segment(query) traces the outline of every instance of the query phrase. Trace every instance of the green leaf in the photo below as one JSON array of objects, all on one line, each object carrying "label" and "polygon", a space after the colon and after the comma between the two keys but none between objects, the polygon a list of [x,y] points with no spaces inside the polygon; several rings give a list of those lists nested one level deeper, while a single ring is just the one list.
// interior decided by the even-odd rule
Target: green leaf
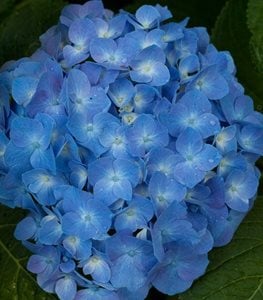
[{"label": "green leaf", "polygon": [[12,9],[19,0],[3,0],[1,1],[0,12],[0,16],[1,20],[7,15],[11,12]]},{"label": "green leaf", "polygon": [[[57,23],[61,8],[66,4],[61,0],[25,0],[17,5],[11,10],[9,15],[1,21],[0,30],[0,65],[8,60],[22,58],[20,57],[31,55],[39,46],[39,36],[45,32],[49,28]],[[4,11],[5,16],[9,10],[7,7]],[[9,3],[14,3],[13,0]],[[0,11],[0,17],[1,15],[1,9]],[[7,0],[6,3],[10,0]]]},{"label": "green leaf", "polygon": [[259,197],[256,201],[255,206],[241,225],[236,233],[232,242],[228,245],[224,247],[215,249],[209,255],[211,261],[207,273],[194,284],[190,290],[179,297],[180,300],[263,300],[263,217],[263,197]]},{"label": "green leaf", "polygon": [[212,37],[213,41],[219,50],[229,50],[234,58],[237,68],[237,76],[240,82],[245,86],[247,94],[248,94],[254,99],[255,107],[258,111],[263,111],[263,85],[259,83],[263,82],[263,73],[258,72],[254,66],[252,61],[249,43],[251,38],[251,34],[247,26],[246,20],[247,0],[230,0],[224,7],[217,20]]},{"label": "green leaf", "polygon": [[204,26],[210,29],[214,26],[216,16],[217,16],[220,11],[226,0],[201,0],[203,1],[197,0],[165,0],[167,1],[161,0],[138,0],[133,4],[125,8],[126,10],[131,12],[135,12],[137,8],[144,4],[155,4],[159,3],[160,5],[167,6],[172,12],[176,20],[179,21],[187,17],[190,17],[189,26]]},{"label": "green leaf", "polygon": [[263,1],[261,0],[249,0],[248,4],[247,17],[247,22],[249,29],[252,33],[252,37],[250,43],[251,51],[251,55],[254,63],[257,69],[261,72],[263,72],[263,21],[262,23],[263,15]]},{"label": "green leaf", "polygon": [[24,215],[23,211],[15,209],[10,209],[0,205],[0,282],[0,300],[53,300],[58,299],[54,296],[46,293],[39,288],[33,275],[27,271],[25,267],[30,253],[23,247],[21,243],[15,240],[13,233],[15,226],[21,219]]}]

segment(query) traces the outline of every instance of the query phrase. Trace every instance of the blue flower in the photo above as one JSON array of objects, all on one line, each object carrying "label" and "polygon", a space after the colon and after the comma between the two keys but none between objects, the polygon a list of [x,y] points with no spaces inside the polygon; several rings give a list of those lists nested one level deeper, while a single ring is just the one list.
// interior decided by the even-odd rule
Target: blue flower
[{"label": "blue flower", "polygon": [[59,279],[56,283],[55,287],[55,291],[59,297],[60,299],[67,300],[74,300],[77,292],[77,284],[74,278],[68,275],[67,275],[64,277]]},{"label": "blue flower", "polygon": [[217,171],[218,175],[225,177],[233,170],[237,169],[242,171],[246,171],[247,167],[247,162],[245,158],[241,153],[237,153],[233,151],[232,151],[223,156],[223,157],[218,166]]},{"label": "blue flower", "polygon": [[216,147],[222,154],[227,153],[233,151],[237,152],[237,137],[236,139],[237,130],[235,126],[228,126],[230,127],[222,128],[221,130],[216,136],[215,140],[216,144]]},{"label": "blue flower", "polygon": [[69,99],[68,103],[68,109],[70,113],[81,113],[85,112],[86,113],[95,114],[101,112],[107,112],[110,107],[111,103],[109,99],[103,89],[99,88],[91,87],[89,80],[85,73],[76,69],[74,69],[69,72],[68,81],[67,91]]},{"label": "blue flower", "polygon": [[118,107],[122,107],[129,103],[133,96],[134,96],[135,90],[133,84],[128,80],[124,78],[122,78],[115,81],[115,82],[110,85],[109,90],[108,92],[110,97],[114,104]]},{"label": "blue flower", "polygon": [[164,259],[155,266],[151,272],[151,280],[154,287],[163,293],[170,295],[172,295],[183,292],[190,287],[195,279],[204,274],[208,263],[207,255],[203,254],[199,255],[195,253],[194,248],[192,251],[187,248],[174,245],[166,252]]},{"label": "blue flower", "polygon": [[160,215],[162,211],[163,211],[174,201],[180,202],[185,197],[186,193],[186,188],[179,183],[175,180],[171,178],[166,177],[163,173],[159,172],[155,172],[151,178],[149,184],[149,193],[153,201],[153,204],[155,209],[156,215]]},{"label": "blue flower", "polygon": [[36,91],[39,80],[36,78],[28,76],[22,76],[15,78],[15,79],[12,84],[12,95],[17,104],[26,106],[32,99]]},{"label": "blue flower", "polygon": [[136,195],[135,195],[133,199],[129,202],[128,206],[123,209],[116,217],[114,224],[114,228],[115,227],[117,231],[126,230],[136,231],[137,229],[141,229],[147,227],[148,222],[150,221],[153,216],[153,207],[151,202],[149,199]]},{"label": "blue flower", "polygon": [[61,65],[55,61],[48,58],[45,63],[45,67],[46,71],[41,76],[35,93],[31,101],[27,104],[26,108],[27,114],[31,117],[35,117],[39,113],[45,113],[55,118],[58,115],[65,115],[65,108],[62,101],[64,91],[63,80],[63,71]]},{"label": "blue flower", "polygon": [[151,150],[148,155],[147,160],[147,172],[149,176],[153,175],[155,172],[159,172],[163,173],[166,177],[171,178],[173,178],[174,173],[174,169],[177,163],[181,161],[181,157],[177,154],[175,154],[172,150],[161,147],[156,147]]},{"label": "blue flower", "polygon": [[149,270],[155,265],[156,261],[153,255],[153,250],[151,242],[138,239],[134,237],[118,234],[113,237],[107,240],[106,245],[106,252],[110,259],[112,263],[111,272],[112,272],[111,281],[113,287],[118,288],[126,287],[128,290],[133,291],[138,289],[142,287],[147,282],[148,274]]},{"label": "blue flower", "polygon": [[200,132],[200,133],[204,139],[219,132],[220,128],[219,120],[212,113],[211,105],[206,96],[198,91],[191,91],[184,94],[184,95],[176,104],[172,106],[170,112],[166,113],[161,113],[159,117],[160,121],[168,128],[170,134],[174,136],[178,136],[184,129],[188,128],[192,128]]},{"label": "blue flower", "polygon": [[102,203],[93,199],[93,197],[89,193],[73,188],[64,190],[66,194],[62,195],[63,199],[63,206],[65,213],[62,217],[62,229],[65,234],[76,236],[83,240],[87,240],[91,238],[97,238],[106,233],[110,229],[111,223],[111,213],[109,209]]},{"label": "blue flower", "polygon": [[165,55],[161,48],[157,46],[153,45],[153,46],[148,47],[140,52],[130,64],[132,68],[132,71],[130,71],[130,76],[133,81],[140,83],[148,83],[153,86],[163,86],[168,82],[170,78],[170,74],[168,69],[165,64]]},{"label": "blue flower", "polygon": [[[164,210],[158,218],[151,232],[153,242],[154,254],[159,261],[163,260],[165,253],[165,251],[171,242],[179,241],[182,243],[188,243],[196,245],[200,242],[200,238],[198,233],[194,229],[190,221],[187,220],[187,211],[185,206],[181,203],[175,201]],[[170,226],[171,223],[174,226]]]},{"label": "blue flower", "polygon": [[122,14],[114,17],[107,21],[104,20],[99,18],[95,19],[94,22],[95,23],[97,36],[100,38],[118,38],[123,33],[127,20],[127,19],[126,15]]},{"label": "blue flower", "polygon": [[240,129],[240,131],[238,134],[238,142],[241,147],[246,151],[252,153],[258,154],[259,155],[263,155],[263,128],[262,126],[258,126],[252,125],[248,124],[250,125],[246,125]]},{"label": "blue flower", "polygon": [[229,207],[240,212],[244,212],[248,211],[250,204],[250,200],[255,196],[258,186],[258,180],[253,169],[252,168],[244,172],[240,170],[233,170],[227,177],[225,182],[226,194],[226,202]]},{"label": "blue flower", "polygon": [[58,185],[63,185],[66,181],[63,177],[58,174],[55,176],[49,172],[44,169],[33,169],[22,174],[22,179],[28,191],[35,195],[36,199],[40,204],[45,205],[52,205],[56,203],[57,201],[53,193],[55,187],[60,186]]},{"label": "blue flower", "polygon": [[195,185],[203,180],[207,172],[215,168],[219,163],[221,159],[221,156],[216,148],[208,144],[204,144],[201,135],[196,131],[188,127],[184,132],[180,134],[176,142],[176,147],[177,151],[181,154],[182,158],[182,162],[180,162],[175,166],[174,173],[175,178],[182,184],[190,188],[194,187]]},{"label": "blue flower", "polygon": [[91,20],[87,19],[78,19],[71,23],[68,33],[69,39],[72,45],[66,45],[63,49],[64,60],[64,64],[68,67],[70,67],[87,59],[89,55],[89,48],[91,39],[96,37],[95,24]]},{"label": "blue flower", "polygon": [[137,10],[135,14],[135,20],[139,23],[133,22],[132,23],[135,27],[140,28],[145,30],[152,28],[157,25],[159,21],[161,18],[161,16],[157,8],[154,7],[150,5],[144,5],[137,9]]},{"label": "blue flower", "polygon": [[237,123],[242,123],[247,121],[245,120],[249,120],[253,119],[254,111],[254,107],[252,99],[248,96],[242,95],[238,97],[233,97],[232,94],[221,99],[220,104],[225,117],[230,124]]},{"label": "blue flower", "polygon": [[121,69],[127,67],[131,58],[137,51],[137,46],[132,39],[128,38],[119,38],[116,43],[113,39],[96,38],[91,41],[90,49],[91,57],[98,63],[110,69]]},{"label": "blue flower", "polygon": [[143,156],[152,149],[159,146],[167,146],[169,139],[168,133],[166,129],[157,121],[150,115],[142,114],[135,120],[131,128],[127,129],[127,137],[129,141],[129,148],[131,155],[136,156]]},{"label": "blue flower", "polygon": [[132,161],[124,159],[113,159],[105,157],[92,162],[89,166],[88,170],[90,178],[90,184],[93,185],[94,191],[94,195],[95,199],[100,200],[109,205],[113,203],[120,198],[129,201],[132,199],[132,189],[139,183],[140,179],[140,168],[138,164]]},{"label": "blue flower", "polygon": [[128,140],[126,136],[126,128],[117,123],[115,123],[110,126],[104,128],[102,133],[100,134],[99,139],[101,145],[108,149],[109,149],[107,153],[111,153],[114,158],[129,158],[130,156],[128,152]]},{"label": "blue flower", "polygon": [[64,248],[65,248],[72,257],[78,260],[82,260],[86,259],[91,256],[92,251],[91,250],[92,244],[90,240],[86,240],[85,237],[82,239],[81,240],[78,236],[72,235],[68,235],[63,241],[62,243]]},{"label": "blue flower", "polygon": [[167,46],[167,44],[164,40],[165,31],[158,29],[154,29],[146,33],[144,30],[139,30],[128,33],[126,36],[130,38],[134,39],[134,43],[136,43],[139,47],[140,52],[142,50],[153,45],[155,45],[163,49]]},{"label": "blue flower", "polygon": [[71,115],[68,121],[67,126],[71,134],[75,137],[79,144],[94,152],[95,155],[98,156],[107,151],[107,148],[103,147],[101,143],[99,142],[99,138],[100,134],[106,126],[111,126],[110,123],[118,123],[118,119],[117,119],[108,113],[101,113],[93,115],[91,114],[86,114],[82,113],[75,113]]},{"label": "blue flower", "polygon": [[188,84],[187,90],[195,89],[199,90],[205,94],[210,100],[217,100],[222,98],[228,94],[229,90],[228,84],[226,80],[224,78],[217,70],[216,66],[210,66],[200,72],[189,85]]},{"label": "blue flower", "polygon": [[59,250],[55,247],[51,246],[42,246],[37,252],[37,253],[31,256],[27,264],[27,269],[31,272],[40,275],[45,278],[47,279],[58,269],[60,261],[60,254]]},{"label": "blue flower", "polygon": [[226,199],[224,181],[222,177],[215,176],[207,180],[205,184],[200,184],[196,186],[191,190],[189,190],[184,200],[190,205],[190,209],[196,212],[197,210],[202,212],[202,215],[206,216],[209,222],[209,223],[213,223],[217,221],[217,220],[221,220],[227,217],[228,213],[227,207],[225,203]]},{"label": "blue flower", "polygon": [[137,84],[135,87],[135,94],[133,98],[133,102],[134,110],[136,113],[151,113],[152,111],[153,102],[155,98],[157,92],[156,91],[154,88],[145,84]]},{"label": "blue flower", "polygon": [[22,117],[17,117],[13,120],[11,124],[10,137],[11,143],[7,155],[7,161],[11,161],[11,165],[19,164],[20,155],[17,155],[20,149],[26,154],[25,157],[30,157],[30,161],[31,165],[35,168],[45,168],[54,172],[55,168],[55,159],[53,151],[50,145],[52,131],[54,122],[52,118],[45,114],[40,114],[33,119]]},{"label": "blue flower", "polygon": [[96,253],[90,257],[87,261],[81,263],[80,265],[83,269],[83,273],[86,275],[91,275],[92,277],[96,282],[105,283],[109,282],[109,281],[111,277],[111,270],[109,264],[103,254],[98,253]]},{"label": "blue flower", "polygon": [[61,236],[62,236],[62,229],[61,225],[60,220],[54,213],[50,212],[48,215],[43,218],[42,219],[39,225],[39,227],[40,227],[38,232],[39,242],[45,245],[55,245],[59,244]]},{"label": "blue flower", "polygon": [[179,70],[181,82],[184,83],[189,82],[194,76],[194,75],[200,71],[200,63],[197,55],[193,54],[185,57],[180,61],[178,69]]}]

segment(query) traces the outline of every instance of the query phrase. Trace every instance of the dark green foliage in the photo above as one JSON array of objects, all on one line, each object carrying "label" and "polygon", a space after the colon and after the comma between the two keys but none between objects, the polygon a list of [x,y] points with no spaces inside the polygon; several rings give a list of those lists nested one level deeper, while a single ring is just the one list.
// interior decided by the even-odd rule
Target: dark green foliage
[{"label": "dark green foliage", "polygon": [[14,5],[14,3],[19,1],[11,0],[4,0],[4,9],[1,5],[0,14],[4,16],[0,24],[0,65],[4,63],[6,60],[17,59],[21,57],[31,55],[35,49],[39,47],[38,37],[48,29],[48,28],[57,23],[61,8],[66,4],[61,0],[26,0]]},{"label": "dark green foliage", "polygon": [[34,275],[28,272],[25,267],[30,253],[17,241],[13,237],[13,232],[17,223],[21,220],[24,215],[24,212],[20,210],[15,210],[4,207],[0,205],[0,282],[0,300],[55,300],[55,297],[42,291],[37,284]]}]

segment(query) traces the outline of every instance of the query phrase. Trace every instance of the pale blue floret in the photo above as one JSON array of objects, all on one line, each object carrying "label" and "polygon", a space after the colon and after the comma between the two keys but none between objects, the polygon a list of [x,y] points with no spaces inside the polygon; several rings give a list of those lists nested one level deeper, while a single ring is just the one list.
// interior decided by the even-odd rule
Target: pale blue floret
[{"label": "pale blue floret", "polygon": [[182,201],[186,194],[186,188],[175,180],[171,178],[166,177],[163,173],[159,172],[155,172],[151,178],[149,184],[149,193],[153,201],[153,203],[155,210],[156,215],[158,216],[165,210],[166,210],[173,201],[177,201],[178,202]]},{"label": "pale blue floret", "polygon": [[127,129],[127,135],[126,135],[130,142],[129,145],[129,150],[132,156],[140,156],[142,157],[148,152],[152,149],[159,146],[167,146],[169,139],[167,129],[163,126],[150,115],[143,114],[137,117],[131,128]]},{"label": "pale blue floret", "polygon": [[170,112],[166,113],[161,113],[159,117],[160,121],[168,128],[170,134],[174,136],[179,136],[177,135],[187,128],[192,128],[200,132],[203,138],[206,138],[210,136],[218,133],[220,129],[219,121],[213,113],[212,115],[212,110],[211,105],[206,96],[198,91],[190,91],[185,93],[181,99],[175,104],[171,107]]},{"label": "pale blue floret", "polygon": [[237,211],[242,212],[246,212],[249,208],[250,204],[250,200],[255,196],[258,186],[258,181],[254,171],[251,167],[245,172],[238,170],[233,170],[228,176],[225,183],[226,187],[226,201],[227,205]]},{"label": "pale blue floret", "polygon": [[118,214],[115,220],[114,227],[115,225],[116,230],[120,231],[123,230],[127,230],[136,231],[137,229],[141,229],[147,227],[148,222],[150,221],[153,216],[153,207],[151,202],[149,199],[139,196],[135,195],[133,199],[129,202],[128,206],[124,208],[120,214]]},{"label": "pale blue floret", "polygon": [[63,206],[65,213],[62,218],[62,229],[65,234],[70,235],[76,236],[84,240],[88,240],[91,238],[96,238],[103,234],[107,233],[111,225],[111,213],[109,209],[102,203],[93,199],[93,197],[88,193],[77,189],[72,187],[73,188],[68,189],[63,197],[64,199]]},{"label": "pale blue floret", "polygon": [[133,84],[128,80],[124,78],[122,78],[115,81],[115,82],[110,85],[109,90],[108,92],[110,97],[114,104],[118,107],[122,107],[129,103],[135,93],[135,90]]},{"label": "pale blue floret", "polygon": [[112,273],[111,280],[113,287],[118,288],[126,287],[130,291],[136,290],[142,287],[146,283],[147,279],[147,274],[156,262],[156,260],[153,255],[153,250],[151,241],[144,241],[131,236],[118,234],[113,237],[107,240],[106,245],[106,252],[110,259],[113,264],[111,269]]},{"label": "pale blue floret", "polygon": [[96,36],[95,25],[91,20],[87,19],[77,19],[70,25],[68,35],[69,35],[69,39],[72,45],[66,45],[63,49],[64,60],[64,64],[68,67],[70,67],[85,60],[89,57],[89,47],[91,39]]},{"label": "pale blue floret", "polygon": [[132,199],[132,189],[139,183],[140,179],[140,168],[138,164],[130,160],[122,159],[113,159],[104,157],[90,164],[88,171],[90,175],[90,182],[94,187],[94,195],[95,199],[100,200],[109,205],[113,203],[120,198],[129,201]]},{"label": "pale blue floret", "polygon": [[224,78],[217,70],[215,66],[210,66],[200,72],[189,84],[187,88],[187,90],[195,89],[199,90],[205,94],[210,100],[217,100],[222,98],[228,94],[229,90],[228,84],[226,80]]},{"label": "pale blue floret", "polygon": [[204,144],[201,135],[196,131],[190,128],[188,128],[180,134],[176,142],[176,148],[179,153],[182,157],[183,161],[178,163],[175,167],[174,172],[175,179],[177,179],[181,184],[185,185],[190,188],[194,187],[195,185],[203,180],[207,172],[215,168],[219,163],[221,159],[221,155],[216,148],[208,144]]},{"label": "pale blue floret", "polygon": [[169,82],[170,74],[168,69],[165,64],[165,55],[161,48],[157,46],[153,45],[141,51],[130,64],[133,70],[130,72],[130,76],[133,81],[140,83],[148,83],[153,86],[162,86]]}]

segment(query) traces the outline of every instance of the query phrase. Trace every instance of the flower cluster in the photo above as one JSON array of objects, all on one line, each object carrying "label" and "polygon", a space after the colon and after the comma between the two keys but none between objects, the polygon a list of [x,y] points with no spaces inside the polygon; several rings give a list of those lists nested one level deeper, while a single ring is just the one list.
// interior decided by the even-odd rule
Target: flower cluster
[{"label": "flower cluster", "polygon": [[244,94],[244,90],[235,77],[235,66],[229,52],[217,50],[210,42],[205,28],[186,28],[187,18],[179,23],[167,22],[172,16],[167,7],[145,5],[139,8],[134,15],[122,10],[116,15],[104,8],[101,1],[95,0],[82,5],[68,5],[62,12],[59,23],[40,37],[41,47],[30,57],[6,63],[0,72],[0,202],[11,207],[22,207],[30,212],[16,227],[15,237],[33,252],[27,264],[28,270],[36,274],[39,285],[47,292],[55,293],[63,300],[135,300],[145,299],[152,285],[163,293],[171,295],[182,292],[189,288],[194,280],[204,273],[208,264],[207,253],[215,246],[221,246],[229,242],[239,224],[253,204],[257,190],[260,173],[254,163],[263,153],[263,115],[254,111],[252,99]]}]

